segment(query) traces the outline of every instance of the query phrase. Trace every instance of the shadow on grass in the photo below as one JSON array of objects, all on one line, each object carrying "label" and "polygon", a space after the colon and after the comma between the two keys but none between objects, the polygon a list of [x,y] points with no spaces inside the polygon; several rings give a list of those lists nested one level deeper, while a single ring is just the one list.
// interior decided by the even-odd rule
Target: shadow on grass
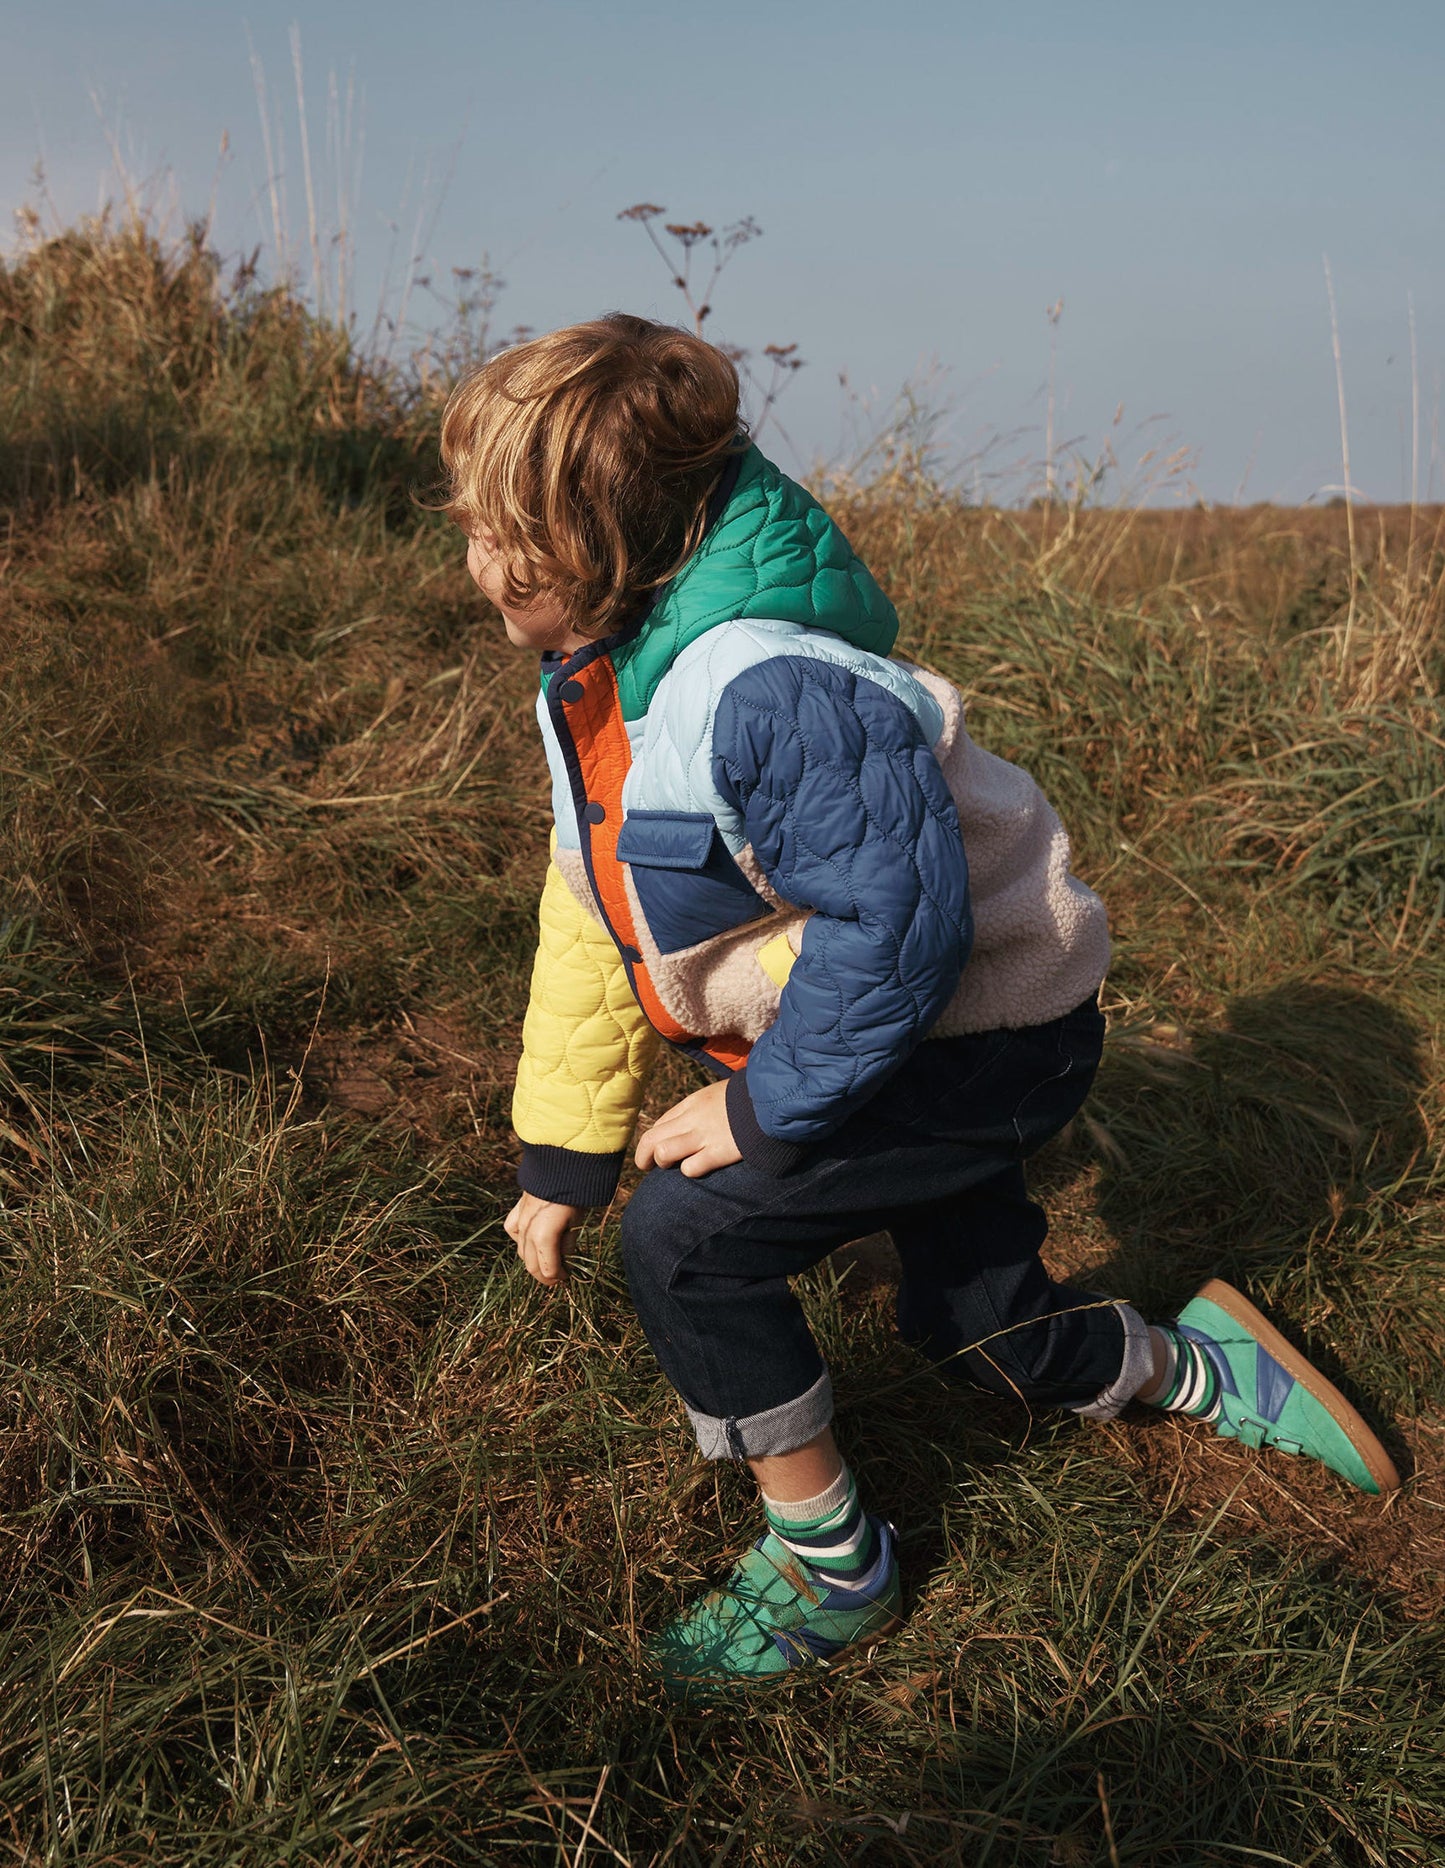
[{"label": "shadow on grass", "polygon": [[1396,1196],[1430,1169],[1420,1102],[1427,1083],[1421,1035],[1394,1005],[1359,990],[1298,984],[1229,1002],[1223,1024],[1175,1045],[1124,1034],[1109,1047],[1089,1109],[1103,1130],[1104,1166],[1097,1207],[1118,1246],[1106,1269],[1111,1285],[1143,1303],[1182,1301],[1199,1275],[1254,1277],[1298,1265],[1311,1252],[1323,1267],[1337,1257],[1350,1213]]},{"label": "shadow on grass", "polygon": [[1125,1035],[1109,1050],[1091,1106],[1106,1146],[1096,1208],[1116,1243],[1113,1252],[1084,1282],[1129,1299],[1149,1315],[1172,1315],[1206,1276],[1221,1276],[1245,1287],[1375,1425],[1402,1467],[1411,1463],[1408,1449],[1381,1410],[1418,1407],[1433,1387],[1429,1366],[1412,1369],[1417,1338],[1439,1342],[1445,1314],[1414,1231],[1400,1219],[1436,1171],[1421,1107],[1428,1081],[1422,1036],[1395,1006],[1362,990],[1298,984],[1229,1002],[1222,1024],[1176,1046]]}]

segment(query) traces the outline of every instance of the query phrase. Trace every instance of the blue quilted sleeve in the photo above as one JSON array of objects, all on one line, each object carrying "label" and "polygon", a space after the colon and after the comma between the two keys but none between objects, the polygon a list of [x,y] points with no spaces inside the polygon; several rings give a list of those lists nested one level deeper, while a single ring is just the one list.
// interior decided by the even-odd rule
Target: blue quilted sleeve
[{"label": "blue quilted sleeve", "polygon": [[967,867],[957,813],[943,775],[913,713],[877,682],[834,662],[783,656],[758,663],[731,681],[721,695],[713,726],[712,767],[715,786],[741,814],[748,841],[771,884],[788,903],[812,910],[776,1019],[754,1046],[746,1068],[728,1082],[728,1117],[745,1160],[772,1172],[787,1171],[806,1144],[832,1132],[901,1065],[952,998],[973,938]]}]

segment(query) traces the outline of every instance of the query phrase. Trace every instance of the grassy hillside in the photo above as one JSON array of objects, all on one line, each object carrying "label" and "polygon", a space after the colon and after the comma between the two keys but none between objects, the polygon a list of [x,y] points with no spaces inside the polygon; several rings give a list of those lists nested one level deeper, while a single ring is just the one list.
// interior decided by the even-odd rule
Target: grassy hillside
[{"label": "grassy hillside", "polygon": [[[548,822],[529,668],[470,589],[455,536],[410,496],[434,471],[432,402],[368,367],[290,299],[132,229],[81,229],[0,269],[0,871],[0,1860],[21,1864],[760,1864],[1401,1864],[1445,1861],[1445,1177],[1439,1153],[1445,976],[1445,559],[1440,512],[1363,512],[1312,512],[973,511],[904,470],[830,496],[903,614],[906,650],[964,684],[977,738],[1035,771],[1073,828],[1078,868],[1110,901],[1117,939],[1108,1058],[1097,1097],[1035,1176],[1057,1216],[1054,1260],[1102,1289],[1168,1307],[1214,1270],[1242,1282],[1379,1423],[1409,1480],[1387,1503],[1140,1413],[1101,1429],[950,1391],[894,1341],[878,1251],[815,1274],[808,1301],[836,1368],[845,1452],[901,1534],[910,1623],[877,1657],[739,1708],[673,1713],[643,1674],[639,1643],[750,1535],[744,1483],[699,1461],[627,1304],[608,1215],[565,1295],[531,1286],[500,1229],[512,1173],[507,1111]],[[654,1109],[691,1080],[669,1062]]]}]

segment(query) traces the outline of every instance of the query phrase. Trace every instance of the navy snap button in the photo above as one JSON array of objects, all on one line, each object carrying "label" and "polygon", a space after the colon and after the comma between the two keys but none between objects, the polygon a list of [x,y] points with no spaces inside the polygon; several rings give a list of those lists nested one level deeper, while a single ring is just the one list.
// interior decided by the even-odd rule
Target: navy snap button
[{"label": "navy snap button", "polygon": [[596,801],[587,803],[583,814],[586,821],[592,824],[599,824],[605,821],[606,815],[605,807]]},{"label": "navy snap button", "polygon": [[559,690],[560,696],[565,702],[575,702],[581,700],[584,696],[585,690],[581,683],[573,679],[568,679],[562,683]]},{"label": "navy snap button", "polygon": [[621,949],[621,954],[625,961],[632,964],[640,963],[642,957],[639,949],[631,945],[624,944]]}]

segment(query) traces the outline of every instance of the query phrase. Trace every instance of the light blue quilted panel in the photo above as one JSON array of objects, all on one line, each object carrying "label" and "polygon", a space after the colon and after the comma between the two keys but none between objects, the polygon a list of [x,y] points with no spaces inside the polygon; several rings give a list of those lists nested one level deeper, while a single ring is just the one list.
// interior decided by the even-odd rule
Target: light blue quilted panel
[{"label": "light blue quilted panel", "polygon": [[580,849],[580,835],[572,800],[569,778],[547,704],[547,691],[545,687],[538,692],[536,711],[547,760],[552,792],[552,808],[558,847],[565,850],[576,851]]}]

